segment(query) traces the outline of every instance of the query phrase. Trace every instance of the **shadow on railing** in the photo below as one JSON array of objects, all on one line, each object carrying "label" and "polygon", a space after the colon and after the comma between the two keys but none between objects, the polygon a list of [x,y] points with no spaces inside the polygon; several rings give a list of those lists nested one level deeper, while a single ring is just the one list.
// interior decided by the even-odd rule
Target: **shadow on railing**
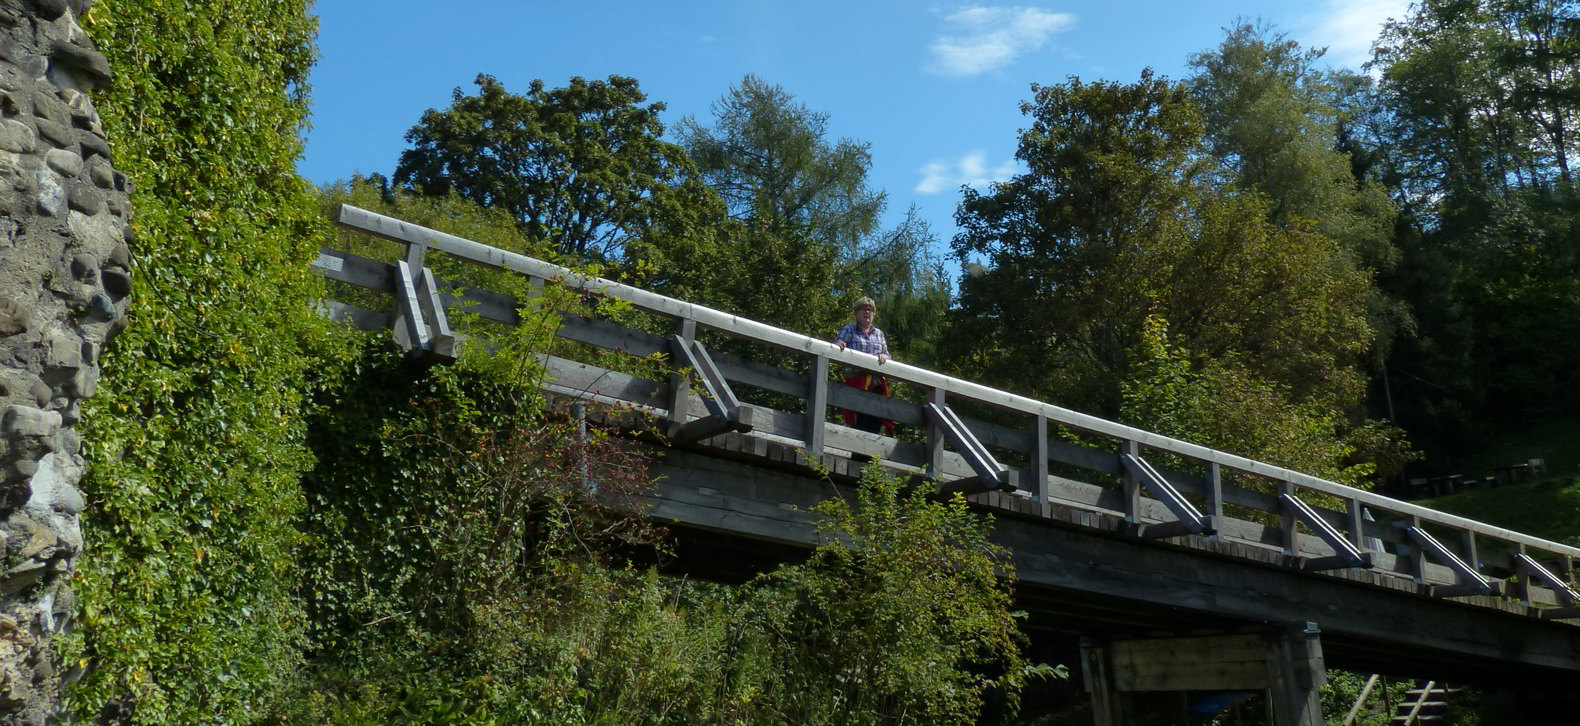
[{"label": "shadow on railing", "polygon": [[[487,321],[515,326],[521,303],[513,296],[439,278],[427,262],[431,252],[489,270],[525,275],[530,296],[553,284],[586,296],[623,301],[665,331],[661,334],[593,316],[561,313],[557,335],[584,348],[640,358],[668,357],[672,372],[652,378],[546,354],[550,391],[644,409],[665,421],[672,440],[691,443],[729,432],[746,432],[793,446],[811,461],[855,455],[881,458],[887,466],[932,477],[942,490],[972,493],[998,490],[1029,499],[1045,517],[1057,506],[1121,516],[1129,534],[1157,539],[1197,535],[1281,551],[1287,565],[1307,570],[1364,568],[1412,581],[1434,596],[1499,595],[1537,605],[1542,618],[1580,618],[1580,597],[1571,584],[1576,548],[1425,508],[1308,475],[1119,424],[903,363],[885,362],[880,372],[926,400],[888,398],[830,382],[833,366],[880,371],[876,358],[745,318],[599,278],[590,278],[546,262],[344,205],[335,220],[341,227],[397,243],[403,252],[395,263],[325,249],[313,267],[322,275],[361,290],[359,301],[372,303],[367,291],[395,297],[389,313],[339,301],[326,304],[330,315],[367,330],[393,330],[398,342],[420,355],[440,360],[454,356],[458,335],[449,320],[460,309]],[[911,441],[851,429],[828,421],[829,407],[872,414],[925,433],[925,440]],[[730,384],[746,389],[772,405],[742,404]],[[702,345],[698,335],[725,342],[731,354]]]}]

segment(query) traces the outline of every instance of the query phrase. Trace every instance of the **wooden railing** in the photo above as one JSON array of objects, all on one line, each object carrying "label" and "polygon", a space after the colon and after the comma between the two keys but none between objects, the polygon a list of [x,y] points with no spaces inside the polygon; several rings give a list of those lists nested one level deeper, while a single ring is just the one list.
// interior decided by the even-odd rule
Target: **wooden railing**
[{"label": "wooden railing", "polygon": [[[390,312],[329,302],[329,314],[367,329],[390,329],[406,347],[430,356],[452,356],[456,338],[447,318],[461,308],[492,322],[516,324],[519,300],[496,292],[455,286],[434,276],[424,261],[435,252],[478,266],[525,275],[533,286],[559,285],[589,296],[619,299],[671,325],[667,336],[581,315],[561,314],[559,337],[638,358],[667,354],[677,370],[662,381],[545,355],[554,392],[645,409],[668,423],[670,434],[697,442],[731,430],[792,445],[811,461],[856,454],[881,458],[885,465],[931,477],[942,488],[970,492],[999,489],[1037,503],[1028,509],[1046,516],[1057,506],[1122,516],[1125,530],[1139,538],[1203,536],[1282,552],[1285,564],[1307,570],[1368,569],[1418,583],[1421,591],[1437,596],[1498,595],[1541,606],[1539,618],[1580,618],[1580,599],[1570,581],[1579,549],[1131,427],[893,360],[879,365],[874,357],[745,318],[604,279],[583,276],[560,266],[344,205],[334,220],[342,227],[404,245],[404,258],[393,264],[328,249],[313,267],[333,280],[395,296]],[[925,441],[908,441],[851,429],[828,421],[829,406],[870,414],[925,432]],[[830,382],[834,366],[877,371],[926,399],[887,398]],[[769,392],[792,406],[755,406],[737,401],[731,385]],[[749,356],[706,350],[697,339],[700,332],[728,341],[733,347],[762,353]],[[697,371],[704,393],[693,392],[686,369]]]}]

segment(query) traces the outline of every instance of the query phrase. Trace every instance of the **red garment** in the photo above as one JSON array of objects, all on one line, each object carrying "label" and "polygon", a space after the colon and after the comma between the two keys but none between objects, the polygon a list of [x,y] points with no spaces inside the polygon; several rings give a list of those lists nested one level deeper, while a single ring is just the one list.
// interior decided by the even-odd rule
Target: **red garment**
[{"label": "red garment", "polygon": [[[886,378],[869,373],[860,373],[844,378],[844,385],[862,390],[878,393],[886,397],[891,396]],[[848,427],[856,427],[858,412],[849,410],[842,410],[843,424]],[[895,436],[895,422],[887,419],[882,419],[882,426],[886,435],[891,437]]]}]

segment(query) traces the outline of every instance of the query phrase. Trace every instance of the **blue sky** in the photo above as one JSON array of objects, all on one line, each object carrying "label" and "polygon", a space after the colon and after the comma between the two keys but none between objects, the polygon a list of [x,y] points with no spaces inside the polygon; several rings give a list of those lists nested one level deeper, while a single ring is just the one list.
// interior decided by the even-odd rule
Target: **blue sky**
[{"label": "blue sky", "polygon": [[632,2],[500,0],[442,3],[425,0],[318,0],[320,60],[312,76],[313,120],[300,172],[317,184],[349,177],[352,173],[391,172],[405,144],[402,137],[426,109],[447,107],[456,86],[471,91],[477,73],[493,74],[511,90],[524,91],[533,78],[558,87],[574,76],[599,79],[615,74],[637,77],[650,100],[665,102],[667,128],[686,115],[709,119],[709,105],[749,73],[782,86],[810,108],[828,114],[831,136],[871,143],[871,184],[888,192],[888,224],[914,203],[947,248],[961,183],[981,185],[1013,174],[1016,134],[1025,124],[1018,107],[1032,83],[1053,84],[1070,77],[1131,81],[1147,66],[1168,77],[1182,77],[1188,55],[1215,47],[1236,18],[1267,20],[1306,45],[1329,48],[1330,63],[1358,68],[1385,18],[1403,15],[1408,0],[1141,0],[1133,2],[1070,0],[1016,4],[927,3],[898,0],[776,0]]}]

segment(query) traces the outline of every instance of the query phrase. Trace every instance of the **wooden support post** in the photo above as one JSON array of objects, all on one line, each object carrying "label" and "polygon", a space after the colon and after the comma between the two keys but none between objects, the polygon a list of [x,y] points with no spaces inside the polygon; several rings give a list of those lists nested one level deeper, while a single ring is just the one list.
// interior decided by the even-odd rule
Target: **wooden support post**
[{"label": "wooden support post", "polygon": [[[1223,499],[1223,474],[1219,462],[1208,462],[1206,503],[1208,510],[1206,514],[1214,524],[1224,522]],[[1209,537],[1215,540],[1221,537],[1215,530]]]},{"label": "wooden support post", "polygon": [[[1523,604],[1529,607],[1532,603],[1532,584],[1533,576],[1529,571],[1523,573],[1516,579],[1514,596]],[[1517,562],[1520,557],[1528,557],[1527,547],[1522,543],[1515,543],[1511,554]]]},{"label": "wooden support post", "polygon": [[[941,423],[929,418],[926,423],[927,441],[927,474],[929,478],[938,479],[943,474],[944,444],[946,436]],[[946,395],[944,390],[935,388],[929,392],[928,401],[940,407],[946,405]]]},{"label": "wooden support post", "polygon": [[422,270],[425,266],[425,258],[428,247],[427,242],[412,242],[407,245],[407,253],[404,259],[406,263],[413,271]]},{"label": "wooden support post", "polygon": [[1092,638],[1082,638],[1080,642],[1082,665],[1085,688],[1090,695],[1095,726],[1128,726],[1129,721],[1126,716],[1121,692],[1116,688],[1111,660],[1111,650],[1106,643]]},{"label": "wooden support post", "polygon": [[[1283,550],[1286,557],[1296,557],[1298,552],[1298,531],[1296,525],[1297,520],[1295,512],[1291,507],[1285,506],[1280,509],[1281,533]],[[1278,487],[1280,494],[1296,498],[1294,485],[1287,481],[1280,481]]]},{"label": "wooden support post", "polygon": [[[689,418],[690,408],[690,381],[683,371],[686,366],[683,356],[672,352],[673,371],[669,377],[669,422],[667,436],[676,437]],[[696,325],[694,320],[687,318],[679,320],[677,335],[688,343],[695,339]]]},{"label": "wooden support post", "polygon": [[[1125,521],[1133,531],[1141,525],[1139,517],[1141,484],[1139,478],[1139,473],[1125,466],[1123,475],[1124,497],[1124,509]],[[1140,454],[1140,448],[1139,443],[1133,440],[1126,440],[1124,444],[1124,453],[1139,458]]]},{"label": "wooden support post", "polygon": [[[1411,550],[1409,558],[1413,580],[1418,584],[1426,584],[1426,554],[1424,548],[1418,543],[1412,541],[1410,545]],[[1407,515],[1405,519],[1395,524],[1405,530],[1420,527],[1420,518],[1416,515]]]},{"label": "wooden support post", "polygon": [[1325,668],[1320,641],[1320,631],[1314,623],[1304,623],[1273,631],[1110,640],[1082,639],[1082,668],[1097,724],[1129,724],[1123,709],[1124,693],[1138,691],[1265,691],[1278,726],[1323,726],[1319,692],[1325,681]]},{"label": "wooden support post", "polygon": [[1460,531],[1460,553],[1463,560],[1472,568],[1479,571],[1482,566],[1480,559],[1475,535],[1473,531],[1467,529]]},{"label": "wooden support post", "polygon": [[1364,510],[1359,500],[1355,499],[1346,499],[1347,509],[1347,517],[1349,533],[1349,541],[1358,548],[1366,549],[1364,529]]},{"label": "wooden support post", "polygon": [[1324,723],[1321,707],[1320,689],[1325,682],[1325,664],[1320,642],[1320,632],[1315,623],[1306,623],[1303,627],[1290,629],[1271,639],[1268,660],[1271,704],[1277,726],[1320,726]]},{"label": "wooden support post", "polygon": [[1033,431],[1032,459],[1030,475],[1032,479],[1030,490],[1038,503],[1040,514],[1045,517],[1051,516],[1051,503],[1049,495],[1048,479],[1050,475],[1049,462],[1048,420],[1046,416],[1040,413],[1035,416]]},{"label": "wooden support post", "polygon": [[809,382],[806,414],[805,455],[808,462],[820,462],[825,446],[825,421],[829,389],[829,359],[824,355],[815,355],[809,374]]},{"label": "wooden support post", "polygon": [[590,477],[590,462],[588,458],[589,454],[585,447],[588,440],[587,412],[585,403],[577,402],[571,406],[571,416],[577,423],[577,444],[582,447],[578,454],[578,467],[583,489],[589,494],[596,495],[599,489],[598,484]]}]

